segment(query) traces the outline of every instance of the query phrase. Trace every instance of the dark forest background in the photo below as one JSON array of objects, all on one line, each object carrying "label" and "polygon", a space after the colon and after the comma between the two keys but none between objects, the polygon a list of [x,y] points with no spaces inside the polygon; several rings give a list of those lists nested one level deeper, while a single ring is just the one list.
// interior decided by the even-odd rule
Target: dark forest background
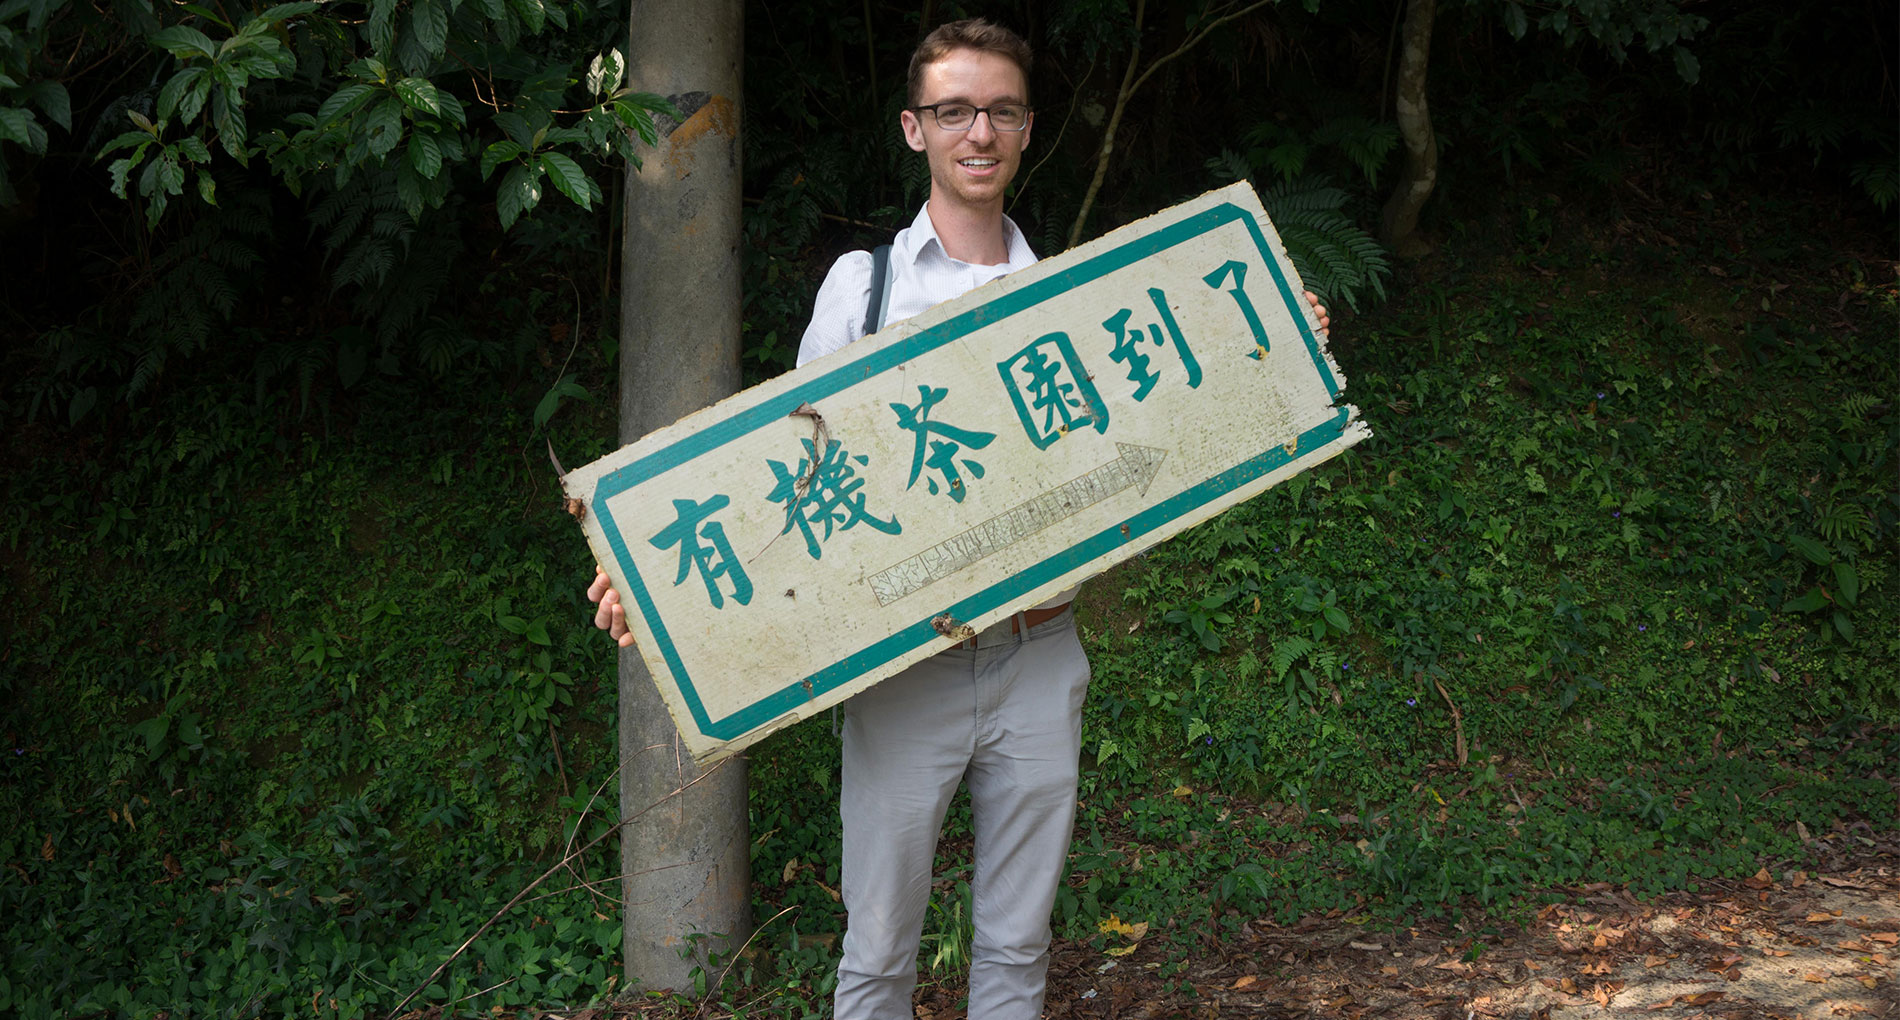
[{"label": "dark forest background", "polygon": [[[1034,45],[1035,138],[1008,210],[1044,256],[1237,178],[1258,188],[1306,281],[1334,307],[1333,347],[1375,439],[1090,584],[1081,617],[1097,674],[1085,723],[1084,808],[1057,926],[1064,940],[1103,943],[1130,917],[1218,934],[1245,919],[1355,910],[1382,924],[1423,917],[1506,918],[1596,882],[1648,897],[1710,879],[1826,862],[1895,827],[1900,695],[1897,607],[1900,118],[1895,11],[1885,3],[1438,0],[1426,81],[1438,176],[1415,233],[1396,235],[1381,212],[1408,170],[1398,101],[1407,3],[1159,0],[749,4],[745,13],[745,372],[755,382],[788,368],[819,280],[838,253],[880,243],[914,215],[928,176],[897,130],[907,55],[929,26],[968,13],[1010,24]],[[0,777],[1,1011],[26,1016],[381,1016],[411,993],[452,1014],[594,1002],[622,992],[612,836],[573,859],[435,980],[434,968],[525,884],[615,823],[613,650],[586,622],[587,548],[561,510],[546,443],[574,466],[613,447],[623,164],[676,108],[619,63],[627,11],[590,0],[381,0],[258,7],[138,0],[0,1],[0,417],[8,436],[0,463]],[[790,1017],[823,1016],[838,929],[834,739],[814,724],[772,737],[752,757],[756,952],[688,998]],[[948,854],[923,961],[952,976],[968,943],[967,866]],[[945,848],[968,833],[957,807]]]}]

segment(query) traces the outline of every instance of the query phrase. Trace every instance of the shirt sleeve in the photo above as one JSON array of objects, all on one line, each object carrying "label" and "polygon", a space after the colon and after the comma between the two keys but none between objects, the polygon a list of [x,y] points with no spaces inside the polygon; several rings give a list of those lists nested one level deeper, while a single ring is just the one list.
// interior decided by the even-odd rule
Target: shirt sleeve
[{"label": "shirt sleeve", "polygon": [[803,335],[795,364],[801,366],[815,359],[834,352],[861,338],[871,287],[872,257],[869,251],[848,252],[834,262],[815,299],[812,317]]}]

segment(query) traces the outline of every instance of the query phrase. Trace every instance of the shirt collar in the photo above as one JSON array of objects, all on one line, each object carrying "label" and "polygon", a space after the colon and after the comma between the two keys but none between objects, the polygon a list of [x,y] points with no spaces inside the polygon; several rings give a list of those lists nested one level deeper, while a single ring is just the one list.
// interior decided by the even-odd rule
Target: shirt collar
[{"label": "shirt collar", "polygon": [[[914,265],[933,245],[938,256],[953,262],[957,261],[947,254],[928,214],[927,201],[919,210],[910,227],[900,234],[895,248],[904,259]],[[1008,253],[1007,265],[1013,270],[1032,264],[1037,260],[1021,231],[1008,216],[1002,218],[1004,235]]]}]

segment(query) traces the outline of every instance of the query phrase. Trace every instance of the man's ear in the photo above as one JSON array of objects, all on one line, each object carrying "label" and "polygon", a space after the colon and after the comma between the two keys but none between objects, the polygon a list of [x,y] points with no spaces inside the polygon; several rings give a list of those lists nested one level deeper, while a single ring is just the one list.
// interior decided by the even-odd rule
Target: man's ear
[{"label": "man's ear", "polygon": [[924,141],[922,122],[915,112],[907,109],[901,112],[900,121],[907,144],[915,151],[924,152],[926,148]]}]

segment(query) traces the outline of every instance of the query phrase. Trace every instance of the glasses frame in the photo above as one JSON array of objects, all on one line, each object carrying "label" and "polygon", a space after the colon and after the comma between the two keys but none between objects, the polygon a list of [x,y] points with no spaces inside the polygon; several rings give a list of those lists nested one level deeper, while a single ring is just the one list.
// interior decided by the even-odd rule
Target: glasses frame
[{"label": "glasses frame", "polygon": [[[954,101],[937,103],[908,108],[914,113],[930,112],[934,124],[941,130],[961,133],[966,132],[974,127],[977,115],[989,115],[993,109],[1009,107],[1020,107],[1025,115],[1022,126],[1014,128],[1009,128],[998,125],[993,116],[990,120],[991,129],[999,132],[1018,133],[1028,129],[1033,118],[1034,109],[1029,104],[1014,102],[994,104],[990,106],[976,106],[968,102]],[[945,127],[941,122],[938,108],[947,106],[968,107],[973,111],[970,124],[960,128]]]}]

